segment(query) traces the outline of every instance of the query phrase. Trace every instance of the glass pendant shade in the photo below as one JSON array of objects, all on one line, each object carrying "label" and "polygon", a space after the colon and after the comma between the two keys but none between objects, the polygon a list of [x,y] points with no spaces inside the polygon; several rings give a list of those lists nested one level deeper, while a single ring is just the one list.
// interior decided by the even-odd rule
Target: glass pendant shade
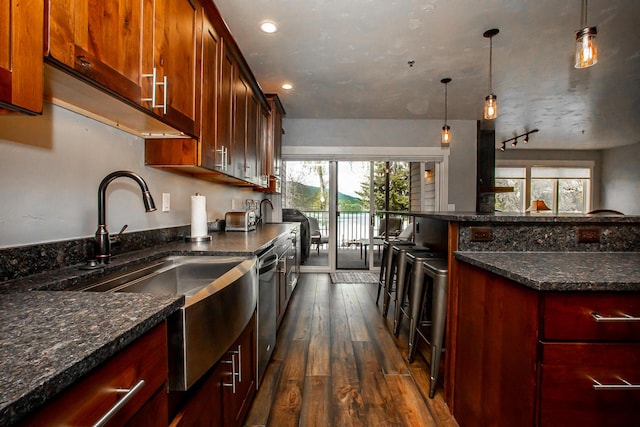
[{"label": "glass pendant shade", "polygon": [[448,125],[446,125],[442,127],[441,143],[444,145],[449,145],[451,139],[450,128]]},{"label": "glass pendant shade", "polygon": [[485,100],[484,109],[484,119],[489,120],[494,119],[498,116],[497,101],[497,96],[493,94],[489,94],[491,95],[486,96]]},{"label": "glass pendant shade", "polygon": [[595,27],[585,27],[576,33],[575,67],[579,69],[594,66],[598,61],[598,55],[596,42],[597,28]]}]

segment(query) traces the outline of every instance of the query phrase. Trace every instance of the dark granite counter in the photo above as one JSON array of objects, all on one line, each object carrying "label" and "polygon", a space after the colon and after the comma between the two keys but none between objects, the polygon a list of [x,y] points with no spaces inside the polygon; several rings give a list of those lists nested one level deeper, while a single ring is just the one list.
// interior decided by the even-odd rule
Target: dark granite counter
[{"label": "dark granite counter", "polygon": [[491,213],[463,212],[407,212],[385,211],[379,211],[376,213],[386,213],[398,215],[431,218],[449,221],[462,222],[485,223],[563,223],[567,224],[584,223],[633,223],[640,224],[640,216],[634,215],[599,215],[577,214],[563,214],[555,215],[544,213],[503,213],[499,212]]},{"label": "dark granite counter", "polygon": [[183,303],[184,297],[133,294],[65,292],[23,292],[0,296],[0,425],[8,425],[25,415],[127,346],[179,308]]},{"label": "dark granite counter", "polygon": [[208,242],[190,243],[181,241],[159,245],[154,247],[126,253],[112,257],[110,262],[105,268],[93,270],[82,270],[78,265],[29,276],[0,284],[0,293],[19,292],[34,290],[62,290],[76,285],[87,280],[92,280],[111,273],[139,264],[143,264],[170,255],[204,255],[253,256],[265,249],[278,237],[289,232],[297,223],[272,223],[259,226],[256,231],[248,232],[224,232],[212,233],[212,241]]},{"label": "dark granite counter", "polygon": [[197,243],[175,242],[114,256],[106,268],[95,270],[81,270],[78,265],[0,283],[0,380],[0,425],[11,424],[36,408],[164,320],[184,304],[184,297],[121,293],[71,292],[57,292],[84,281],[94,279],[139,264],[170,255],[212,255],[253,256],[265,249],[278,237],[289,232],[295,224],[264,224],[252,232],[228,232],[214,233],[212,242]]},{"label": "dark granite counter", "polygon": [[636,292],[640,291],[640,252],[496,252],[485,251],[481,252],[454,252],[457,259],[487,270],[536,290],[547,291],[629,291]]}]

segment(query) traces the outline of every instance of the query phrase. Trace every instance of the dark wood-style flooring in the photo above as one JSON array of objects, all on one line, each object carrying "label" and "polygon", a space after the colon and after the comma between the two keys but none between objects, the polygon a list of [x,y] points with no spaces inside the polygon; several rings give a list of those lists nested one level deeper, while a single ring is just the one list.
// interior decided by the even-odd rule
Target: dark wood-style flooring
[{"label": "dark wood-style flooring", "polygon": [[278,333],[277,345],[271,362],[245,422],[245,426],[368,426],[458,426],[443,400],[441,386],[434,399],[428,399],[429,367],[419,354],[412,364],[407,361],[407,330],[403,331],[397,340],[392,333],[392,313],[385,321],[375,303],[377,284],[332,284],[328,274],[302,274]]}]

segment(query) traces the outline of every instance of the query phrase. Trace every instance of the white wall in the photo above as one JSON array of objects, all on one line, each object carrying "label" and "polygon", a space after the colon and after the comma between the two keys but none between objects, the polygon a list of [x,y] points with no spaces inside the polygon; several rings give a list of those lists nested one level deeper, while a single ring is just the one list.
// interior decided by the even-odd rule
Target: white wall
[{"label": "white wall", "polygon": [[[338,147],[351,146],[397,148],[398,155],[402,156],[403,148],[428,147],[440,147],[441,121],[425,120],[401,120],[337,119],[330,120],[320,119],[285,119],[283,125],[285,132],[283,139],[283,147],[316,147],[325,151],[327,147]],[[476,121],[454,121],[447,123],[451,126],[453,139],[449,150],[448,203],[454,204],[458,211],[475,211],[476,147]]]},{"label": "white wall", "polygon": [[[144,166],[144,140],[56,106],[45,104],[43,116],[0,116],[0,247],[7,247],[92,236],[97,227],[97,190],[102,178],[114,170],[128,170],[138,173],[146,180],[158,208],[157,212],[145,213],[139,188],[135,182],[127,178],[120,178],[110,184],[107,193],[107,222],[110,232],[117,233],[124,224],[129,224],[127,232],[190,224],[190,195],[199,192],[207,197],[208,217],[210,221],[224,217],[224,213],[232,209],[231,200],[261,199],[262,195],[249,190],[180,176]],[[171,212],[161,212],[162,193],[171,193]]]},{"label": "white wall", "polygon": [[626,214],[640,215],[640,169],[638,165],[640,157],[640,143],[634,144],[612,149],[603,150],[602,155],[602,208],[612,209],[620,211]]}]

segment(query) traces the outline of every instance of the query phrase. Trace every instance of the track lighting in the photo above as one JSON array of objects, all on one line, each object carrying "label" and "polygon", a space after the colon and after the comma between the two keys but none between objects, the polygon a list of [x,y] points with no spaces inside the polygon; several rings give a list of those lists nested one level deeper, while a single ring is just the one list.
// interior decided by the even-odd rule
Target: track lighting
[{"label": "track lighting", "polygon": [[539,131],[539,129],[534,129],[530,131],[529,131],[506,140],[502,142],[500,147],[499,150],[503,152],[506,150],[506,145],[509,141],[510,142],[512,147],[516,147],[518,143],[518,138],[524,137],[523,142],[526,145],[529,141],[529,135],[535,133]]},{"label": "track lighting", "polygon": [[499,29],[491,29],[484,32],[483,36],[490,39],[490,50],[489,73],[489,95],[485,96],[484,113],[484,119],[489,120],[494,119],[498,116],[497,101],[497,96],[493,94],[492,87],[492,38],[499,33]]}]

